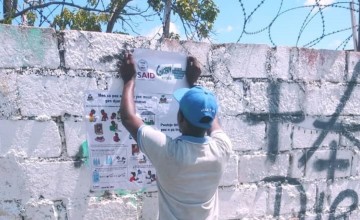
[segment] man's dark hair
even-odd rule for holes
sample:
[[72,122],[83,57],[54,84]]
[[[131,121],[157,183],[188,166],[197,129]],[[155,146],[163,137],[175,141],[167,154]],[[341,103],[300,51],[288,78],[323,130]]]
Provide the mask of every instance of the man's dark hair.
[[[181,110],[179,108],[179,114],[181,114],[181,115],[186,121],[188,125],[189,132],[195,136],[200,136],[204,135],[204,132],[205,134],[207,130],[206,128],[202,128],[195,126],[187,119],[185,117]],[[211,119],[210,117],[207,116],[203,117],[200,121],[200,122],[204,122],[206,123],[210,121]]]

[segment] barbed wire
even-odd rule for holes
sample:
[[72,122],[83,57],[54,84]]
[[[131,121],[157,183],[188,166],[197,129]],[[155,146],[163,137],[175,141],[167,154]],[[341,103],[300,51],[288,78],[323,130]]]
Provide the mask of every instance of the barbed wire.
[[[351,31],[353,27],[346,27],[328,32],[326,32],[327,26],[331,26],[331,24],[327,24],[325,17],[328,12],[326,9],[331,8],[340,9],[344,9],[349,11],[354,11],[355,13],[359,13],[359,9],[353,9],[349,6],[351,1],[346,1],[336,2],[329,4],[321,4],[321,0],[315,0],[315,4],[311,5],[305,5],[284,9],[283,10],[284,0],[281,0],[276,13],[273,18],[270,19],[267,25],[258,29],[254,31],[248,31],[250,25],[249,21],[254,18],[259,10],[264,7],[267,0],[260,1],[258,5],[247,15],[246,10],[247,9],[244,4],[244,0],[238,0],[240,4],[240,8],[242,12],[244,21],[243,22],[243,26],[238,39],[236,42],[240,43],[245,35],[256,35],[261,33],[267,31],[268,35],[268,39],[274,48],[279,45],[273,40],[275,35],[277,35],[280,33],[273,33],[272,28],[275,23],[283,16],[287,14],[296,10],[304,9],[308,9],[309,11],[305,17],[299,29],[298,37],[296,35],[296,42],[294,42],[294,46],[298,47],[301,38],[305,30],[314,19],[315,17],[320,16],[320,20],[321,32],[320,36],[315,37],[308,42],[300,46],[303,47],[313,47],[319,44],[323,39],[332,35],[340,33],[346,31]],[[342,45],[344,50],[352,36],[352,33],[351,36],[344,39],[336,49],[339,49]],[[359,2],[354,2],[355,6],[359,7]],[[358,28],[359,24],[354,27]],[[349,14],[349,21],[350,19],[350,12]]]

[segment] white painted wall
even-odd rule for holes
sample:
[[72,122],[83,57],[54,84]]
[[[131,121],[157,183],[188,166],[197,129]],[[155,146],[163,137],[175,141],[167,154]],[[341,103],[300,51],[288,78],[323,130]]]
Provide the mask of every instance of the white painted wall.
[[169,41],[157,42],[146,38],[112,34],[72,31],[57,33],[53,30],[0,25],[0,151],[0,219],[138,219],[145,220],[156,219],[157,201],[157,192],[133,193],[118,191],[105,193],[89,191],[90,179],[89,170],[82,162],[80,148],[85,139],[85,129],[82,121],[83,107],[83,96],[86,90],[114,88],[121,83],[116,72],[116,56],[123,49],[146,48],[184,53],[197,57],[203,65],[202,84],[215,91],[220,102],[222,125],[233,141],[236,155],[231,159],[219,189],[221,219],[311,219],[332,219],[343,214],[352,219],[360,219],[359,203],[360,183],[360,86],[356,81],[360,72],[360,53],[283,47],[272,48],[265,45],[221,44],[211,45],[206,43]]

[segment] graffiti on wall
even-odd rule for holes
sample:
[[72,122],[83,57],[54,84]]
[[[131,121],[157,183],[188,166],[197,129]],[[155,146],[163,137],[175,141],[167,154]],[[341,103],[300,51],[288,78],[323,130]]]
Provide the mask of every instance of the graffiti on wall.
[[[338,119],[343,113],[345,106],[347,105],[354,90],[357,85],[357,79],[360,72],[360,63],[357,63],[354,69],[352,77],[348,82],[345,90],[340,99],[335,111],[327,121],[321,119],[317,119],[312,123],[313,128],[320,132],[315,141],[304,152],[298,160],[293,162],[300,168],[307,166],[313,166],[314,171],[322,172],[327,171],[326,177],[328,186],[334,182],[336,172],[342,170],[347,170],[351,168],[351,163],[350,159],[338,158],[338,151],[339,145],[338,140],[332,140],[329,145],[330,151],[329,158],[325,159],[316,158],[312,160],[313,164],[309,164],[309,160],[313,157],[315,152],[321,147],[325,139],[331,132],[335,132],[345,137],[356,147],[360,149],[360,140],[354,136],[354,132],[360,131],[360,124],[347,124]],[[268,140],[267,151],[267,157],[270,162],[275,162],[279,153],[279,129],[280,123],[287,123],[298,124],[306,120],[305,113],[301,111],[295,112],[279,113],[280,93],[279,83],[273,82],[269,84],[268,93],[270,110],[270,114],[248,114],[246,120],[253,123],[260,122],[265,122],[268,124],[267,133]],[[279,217],[281,213],[282,187],[284,183],[295,186],[299,194],[300,207],[297,214],[299,219],[305,219],[307,204],[308,199],[303,184],[299,179],[283,176],[268,176],[262,180],[267,183],[276,183],[276,187],[273,217]],[[329,219],[347,219],[349,214],[356,209],[359,204],[358,193],[351,189],[346,189],[338,193],[338,194],[333,200],[329,209]],[[317,193],[315,200],[315,211],[317,220],[321,220],[324,209],[325,191]],[[345,200],[350,200],[351,202],[347,209],[341,213],[337,212],[338,208]]]

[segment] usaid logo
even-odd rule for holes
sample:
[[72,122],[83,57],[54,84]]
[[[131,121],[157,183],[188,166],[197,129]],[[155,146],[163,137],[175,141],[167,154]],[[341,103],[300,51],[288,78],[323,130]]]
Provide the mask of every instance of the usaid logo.
[[138,69],[143,72],[146,72],[148,69],[148,64],[146,60],[142,59],[140,59],[137,64],[138,65]]
[[137,66],[139,71],[137,73],[137,78],[140,79],[153,79],[155,78],[155,74],[153,72],[149,72],[148,69],[148,62],[146,60],[142,59],[141,59],[137,62]]

